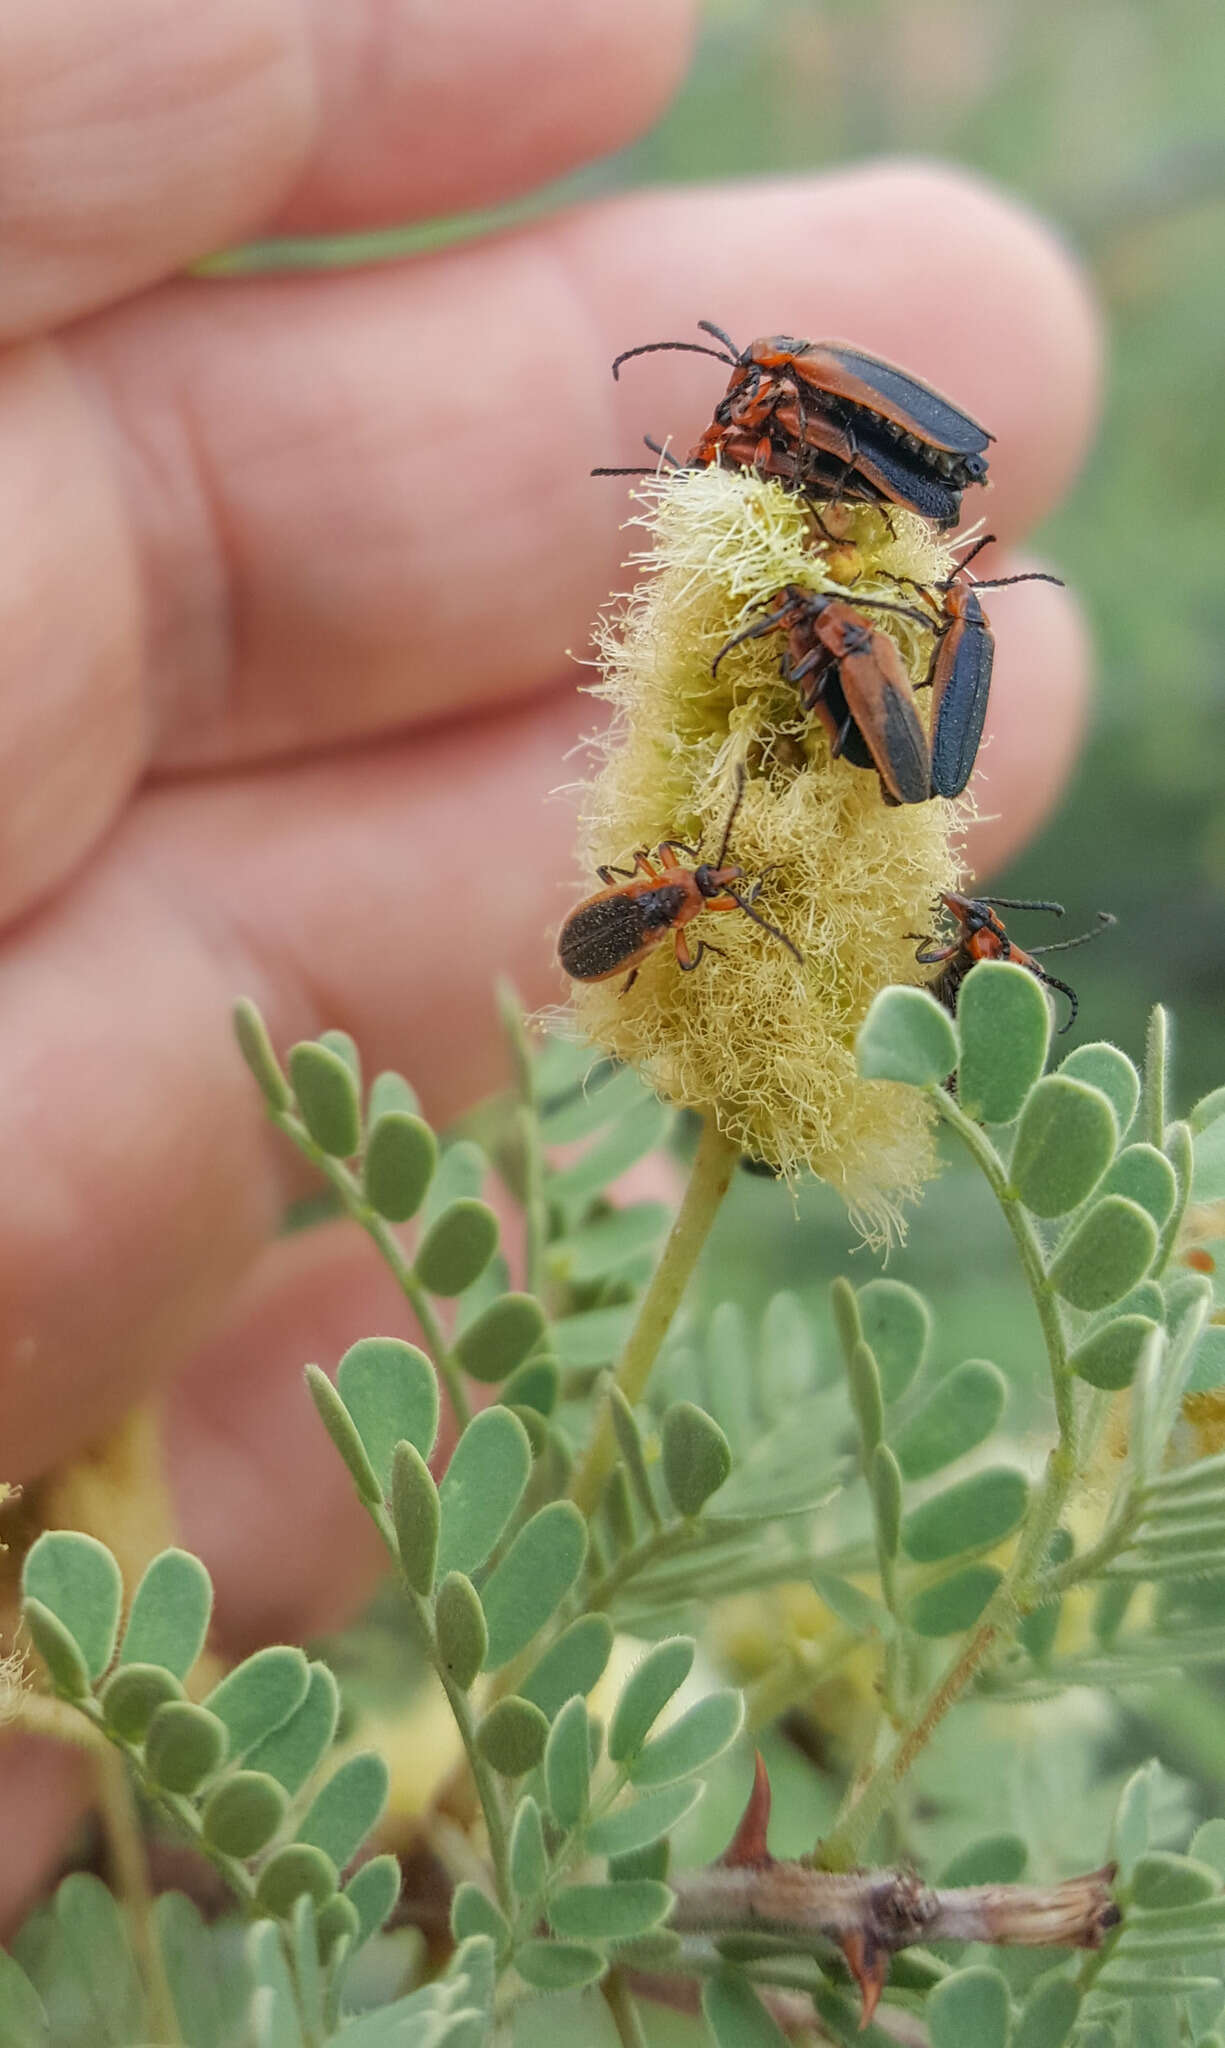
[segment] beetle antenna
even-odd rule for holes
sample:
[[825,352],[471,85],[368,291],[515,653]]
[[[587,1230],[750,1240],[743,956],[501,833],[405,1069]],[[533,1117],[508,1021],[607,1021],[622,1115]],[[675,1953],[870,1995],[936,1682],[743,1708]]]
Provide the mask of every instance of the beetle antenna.
[[735,796],[726,823],[718,856],[713,865],[717,868],[723,867],[735,822],[744,797],[747,780],[745,768],[742,763],[737,770],[737,783]]
[[733,889],[728,888],[725,893],[729,895],[748,918],[782,943],[798,962],[802,963],[803,957],[796,945],[781,929],[766,919],[754,909],[749,901]]
[[1062,1035],[1071,1029],[1076,1020],[1079,1004],[1076,992],[1066,983],[1054,976],[1047,974],[1043,969],[1037,969],[1037,975],[1044,985],[1061,992],[1068,1000],[1071,1011],[1066,1022],[1059,1030],[1058,1035]]
[[741,352],[726,331],[709,321],[703,319],[698,321],[699,330],[706,332],[723,344],[737,362]]
[[712,661],[710,674],[716,675],[720,664],[724,657],[738,646],[752,638],[763,637],[777,627],[787,606],[772,614],[767,612],[726,641]]
[[1114,914],[1104,911],[1098,911],[1098,924],[1074,938],[1029,949],[1032,953],[1045,954],[1053,950],[1064,950],[1081,945],[1092,940],[1101,935],[1104,931],[1117,923],[1117,918]]
[[688,466],[682,465],[666,444],[661,444],[648,434],[644,434],[643,439],[646,447],[654,453],[675,470],[680,471]]
[[645,466],[640,465],[627,467],[595,467],[588,472],[591,477],[647,476],[658,476],[658,466]]
[[1047,912],[1060,917],[1066,914],[1064,906],[1051,900],[1037,899],[1012,899],[993,895],[974,899],[996,907]]
[[1056,576],[1045,572],[1023,572],[1010,576],[984,580],[972,579],[973,587],[977,589],[995,589],[1025,581],[1040,580],[1061,588],[1066,588],[1064,581]]
[[[614,380],[619,380],[620,366],[627,360],[653,352],[676,351],[701,353],[736,366],[738,359],[730,340],[717,329],[709,328],[716,337],[724,341],[733,352],[730,356],[722,350],[716,350],[705,345],[678,341],[667,341],[659,343],[640,345],[621,352],[613,361],[612,372]],[[708,328],[708,323],[700,322],[701,327]]]
[[985,534],[978,539],[957,565],[954,575],[962,573],[974,559],[989,546],[994,544],[998,538],[993,534]]

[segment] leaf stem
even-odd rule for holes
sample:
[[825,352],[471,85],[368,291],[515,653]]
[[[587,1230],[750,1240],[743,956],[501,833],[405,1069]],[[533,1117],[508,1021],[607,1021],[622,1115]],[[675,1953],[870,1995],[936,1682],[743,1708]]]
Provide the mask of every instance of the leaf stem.
[[[615,1384],[632,1405],[641,1399],[661,1347],[727,1190],[739,1155],[738,1148],[719,1129],[713,1116],[706,1116],[685,1196],[614,1374]],[[588,1517],[599,1504],[603,1483],[613,1460],[615,1438],[606,1409],[574,1477],[570,1495]]]
[[874,1770],[848,1793],[830,1835],[819,1845],[818,1862],[827,1869],[847,1870],[859,1862],[872,1831],[945,1713],[963,1692],[989,1653],[1014,1636],[1019,1622],[1033,1601],[1045,1553],[1077,1470],[1077,1417],[1064,1334],[1056,1297],[1046,1272],[1042,1249],[993,1145],[944,1089],[931,1091],[942,1116],[957,1132],[992,1188],[1010,1229],[1035,1304],[1046,1345],[1058,1431],[1043,1478],[1023,1521],[1012,1560],[977,1622]]
[[647,2040],[636,2005],[623,1973],[614,1966],[602,1981],[601,1990],[613,2020],[622,2048],[647,2048]]
[[358,1180],[341,1161],[321,1149],[293,1113],[269,1110],[271,1120],[319,1170],[338,1195],[347,1214],[371,1237],[413,1310],[437,1370],[444,1383],[460,1431],[471,1421],[471,1411],[460,1368],[425,1290],[418,1281],[412,1265],[386,1221],[367,1202]]

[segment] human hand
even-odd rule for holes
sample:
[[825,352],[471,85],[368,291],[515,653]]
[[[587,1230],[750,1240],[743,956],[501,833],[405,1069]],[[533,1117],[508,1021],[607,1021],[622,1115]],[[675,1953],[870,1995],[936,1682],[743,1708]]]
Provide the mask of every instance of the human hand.
[[[509,970],[532,1003],[557,990],[547,934],[567,905],[573,870],[567,807],[542,801],[590,712],[568,659],[617,574],[625,499],[589,467],[638,460],[643,426],[692,440],[722,382],[683,355],[646,357],[619,392],[607,372],[616,351],[715,318],[741,337],[773,329],[848,337],[926,377],[994,429],[989,525],[1010,545],[1061,496],[1088,439],[1099,364],[1094,317],[1069,259],[1030,216],[956,173],[897,163],[788,183],[636,193],[393,266],[325,275],[187,281],[182,266],[254,231],[336,232],[498,201],[618,145],[652,118],[678,78],[690,33],[685,0],[419,9],[317,0],[117,0],[103,12],[66,0],[12,0],[0,28],[0,563],[8,687],[0,707],[0,1131],[0,1473],[29,1481],[79,1450],[153,1385],[174,1379],[168,1438],[182,1535],[214,1571],[227,1641],[301,1635],[335,1620],[367,1580],[370,1557],[341,1472],[300,1393],[300,1364],[405,1318],[390,1280],[347,1227],[277,1239],[295,1167],[267,1130],[228,1033],[234,994],[257,998],[279,1046],[333,1024],[354,1032],[370,1067],[398,1065],[442,1118],[490,1084],[496,1058],[491,982]],[[982,872],[1025,837],[1049,805],[1077,744],[1086,683],[1085,638],[1068,595],[1035,583],[991,597],[999,650],[974,859]],[[62,1755],[0,1755],[10,1904],[36,1883],[77,1796]]]

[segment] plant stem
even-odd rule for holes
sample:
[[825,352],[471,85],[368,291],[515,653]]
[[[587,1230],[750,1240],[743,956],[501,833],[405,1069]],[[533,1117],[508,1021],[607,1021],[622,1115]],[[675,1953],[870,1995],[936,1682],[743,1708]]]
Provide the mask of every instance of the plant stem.
[[412,1266],[390,1227],[365,1200],[359,1181],[342,1163],[317,1145],[299,1119],[288,1112],[271,1111],[271,1121],[309,1158],[337,1193],[348,1216],[369,1234],[413,1309],[436,1368],[443,1381],[460,1431],[467,1427],[472,1415],[461,1371],[425,1290],[420,1286]]
[[876,1823],[944,1715],[963,1692],[988,1654],[1012,1638],[1033,1596],[1047,1548],[1077,1469],[1077,1425],[1072,1383],[1057,1300],[1046,1273],[1041,1246],[1008,1179],[1003,1163],[983,1132],[943,1090],[933,1092],[942,1115],[959,1134],[993,1190],[1013,1236],[1039,1318],[1047,1350],[1058,1432],[1043,1478],[1022,1525],[1011,1562],[977,1622],[883,1758],[864,1781],[848,1793],[831,1834],[821,1843],[818,1856],[821,1866],[837,1871],[852,1868],[860,1859]]
[[622,1972],[614,1966],[607,1974],[601,1986],[602,1993],[614,2022],[622,2048],[647,2048],[647,2041],[635,2003]]
[[[720,1131],[713,1116],[706,1116],[685,1196],[615,1372],[615,1384],[632,1405],[641,1399],[657,1357],[730,1182],[739,1154],[737,1146]],[[570,1495],[588,1517],[595,1511],[615,1450],[611,1421],[605,1412],[574,1477]]]
[[429,1602],[413,1588],[403,1574],[396,1537],[386,1511],[380,1505],[368,1505],[367,1510],[400,1576],[400,1583],[421,1649],[440,1681],[456,1724],[485,1821],[499,1904],[509,1917],[513,1909],[507,1828],[494,1774],[477,1746],[475,1721],[468,1695],[457,1686],[439,1657]]
[[115,1893],[126,1908],[133,1951],[139,1961],[152,2029],[159,2043],[180,2043],[182,2036],[161,1950],[152,1920],[153,1901],[140,1822],[124,1757],[109,1746],[97,1758],[97,1775],[100,1811],[106,1835]]

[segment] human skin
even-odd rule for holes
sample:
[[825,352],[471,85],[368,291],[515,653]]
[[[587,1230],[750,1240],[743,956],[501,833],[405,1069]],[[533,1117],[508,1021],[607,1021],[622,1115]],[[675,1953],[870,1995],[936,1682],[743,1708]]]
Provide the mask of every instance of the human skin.
[[[499,1078],[491,981],[510,972],[530,1005],[558,994],[549,938],[574,884],[571,812],[543,795],[573,774],[565,755],[593,717],[571,663],[624,555],[622,486],[588,479],[592,464],[639,461],[644,426],[688,444],[708,416],[723,373],[685,354],[646,357],[614,388],[607,367],[619,349],[715,319],[742,340],[765,330],[844,337],[910,367],[993,427],[990,575],[1067,488],[1092,431],[1101,351],[1093,308],[1069,256],[1027,211],[957,171],[903,162],[751,186],[637,192],[401,264],[344,273],[206,281],[182,277],[192,261],[254,233],[343,232],[502,200],[625,143],[655,117],[682,76],[693,26],[685,0],[570,0],[570,4],[335,0],[8,0],[0,30],[0,1010],[0,1472],[29,1483],[82,1449],[145,1393],[167,1386],[169,1458],[183,1539],[211,1565],[223,1638],[236,1646],[333,1624],[368,1587],[372,1553],[342,1472],[301,1398],[299,1370],[373,1328],[412,1331],[370,1248],[340,1225],[278,1241],[278,1218],[303,1181],[267,1126],[228,1033],[232,997],[253,994],[278,1046],[336,1024],[359,1039],[368,1068],[399,1066],[442,1120]],[[981,876],[1030,835],[1059,790],[1083,726],[1088,651],[1073,597],[1036,582],[990,598],[999,651],[970,861]],[[82,1793],[64,1757],[20,1741],[0,1752],[1,1918],[43,1880]]]

